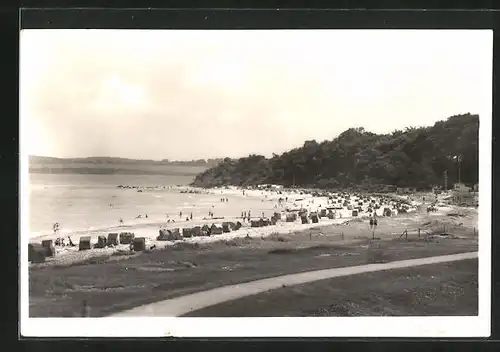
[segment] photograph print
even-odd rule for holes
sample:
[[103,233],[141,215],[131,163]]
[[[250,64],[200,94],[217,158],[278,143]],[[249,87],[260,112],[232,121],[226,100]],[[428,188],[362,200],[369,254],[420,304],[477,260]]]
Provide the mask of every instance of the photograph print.
[[[149,318],[174,318],[183,326],[194,325],[198,318],[245,318],[255,328],[279,329],[263,318],[278,317],[300,322],[300,318],[330,318],[352,328],[367,317],[379,317],[381,326],[400,325],[391,318],[419,318],[419,327],[432,328],[431,320],[453,318],[457,325],[489,327],[490,209],[489,203],[491,156],[492,31],[473,30],[171,30],[27,29],[20,32],[21,255],[21,320],[58,332],[42,321],[52,318],[81,318],[58,321],[63,331],[73,324],[95,324],[117,318],[144,318],[144,330]],[[243,323],[220,319],[213,323],[235,328]],[[314,329],[314,319],[302,329]]]

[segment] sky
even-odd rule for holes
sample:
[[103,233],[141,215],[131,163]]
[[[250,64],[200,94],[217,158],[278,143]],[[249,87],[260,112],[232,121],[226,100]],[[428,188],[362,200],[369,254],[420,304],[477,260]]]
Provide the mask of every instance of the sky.
[[471,112],[491,122],[492,88],[492,31],[481,30],[211,30],[22,30],[20,36],[20,149],[27,154],[58,157],[108,156],[141,159],[186,160],[219,157],[241,157],[253,153],[269,156],[300,146],[307,140],[331,140],[350,127],[363,127],[370,132],[385,133],[411,126],[427,126],[453,115]]

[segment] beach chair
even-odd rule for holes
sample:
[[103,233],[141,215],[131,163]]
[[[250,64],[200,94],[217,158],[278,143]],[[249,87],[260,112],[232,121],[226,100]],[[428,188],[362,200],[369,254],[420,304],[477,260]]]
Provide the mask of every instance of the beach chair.
[[223,233],[223,228],[218,226],[214,224],[212,224],[211,230],[211,234],[214,235],[219,235]]
[[135,235],[134,233],[126,232],[122,232],[121,234],[120,232],[119,239],[121,244],[129,244],[133,243],[134,237],[135,239]]
[[251,227],[261,227],[261,225],[260,220],[251,220]]
[[46,250],[41,244],[35,243],[32,243],[28,244],[28,261],[32,263],[41,263],[45,262],[46,255]]
[[196,226],[192,228],[192,233],[194,237],[201,237],[202,235],[201,226]]
[[307,216],[303,215],[301,217],[301,223],[304,224],[308,224],[309,222]]
[[109,246],[117,246],[119,244],[118,239],[118,233],[108,233],[107,241],[106,245]]
[[238,221],[235,225],[235,231],[240,229],[242,227],[242,223]]
[[313,213],[312,215],[311,213],[311,219],[312,223],[318,223],[319,221],[318,215],[317,213]]
[[231,232],[230,226],[229,223],[225,222],[222,225],[222,227],[223,233],[227,233]]
[[47,257],[51,257],[55,256],[55,248],[52,240],[43,240],[41,243],[43,248],[45,249],[45,256]]
[[165,241],[172,240],[173,236],[172,232],[169,230],[165,229],[161,229],[159,230],[159,234],[156,238],[157,241]]
[[146,248],[146,242],[144,237],[135,237],[133,240],[132,244],[133,250],[137,252],[140,251],[144,251]]
[[81,236],[79,240],[79,251],[88,250],[92,249],[91,248],[91,236]]
[[102,235],[100,235],[99,234],[98,239],[97,243],[94,246],[94,248],[105,248],[107,241],[106,237]]
[[210,233],[211,231],[209,226],[205,224],[206,225],[203,225],[201,229],[202,232],[202,236],[210,236]]
[[192,229],[190,228],[183,228],[182,230],[182,234],[183,238],[191,238],[193,236],[192,231]]

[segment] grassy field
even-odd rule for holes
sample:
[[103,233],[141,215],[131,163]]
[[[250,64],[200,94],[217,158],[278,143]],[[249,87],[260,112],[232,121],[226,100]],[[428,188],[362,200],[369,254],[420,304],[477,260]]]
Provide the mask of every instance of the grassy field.
[[313,316],[474,316],[478,314],[478,259],[460,261],[369,273],[318,281],[312,283],[282,288],[216,305],[186,314],[185,316],[198,317],[258,317],[283,316],[290,317]]
[[[29,274],[30,302],[30,317],[61,317],[78,316],[83,300],[87,300],[93,317],[104,316],[141,305],[217,287],[281,275],[313,270],[459,253],[477,250],[477,237],[472,236],[472,229],[462,228],[460,238],[437,238],[429,239],[419,238],[415,235],[400,239],[389,232],[389,225],[381,241],[369,239],[370,235],[366,230],[360,231],[366,225],[357,221],[347,226],[327,226],[288,235],[276,235],[266,238],[255,237],[208,243],[203,245],[183,243],[171,248],[127,256],[112,256],[90,259],[81,263],[64,266],[31,266]],[[393,219],[393,223],[408,225],[408,219]],[[401,230],[394,224],[392,231]],[[385,285],[391,286],[393,282],[387,281]],[[344,240],[339,234],[344,232]]]

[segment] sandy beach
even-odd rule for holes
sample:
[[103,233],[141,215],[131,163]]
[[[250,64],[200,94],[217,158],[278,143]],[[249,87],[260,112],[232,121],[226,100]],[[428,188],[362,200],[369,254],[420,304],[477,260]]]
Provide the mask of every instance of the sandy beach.
[[[380,204],[382,196],[387,202],[378,209],[373,209],[378,219],[384,219],[383,212],[385,206],[392,209],[392,217],[397,216],[397,211],[393,206],[399,198],[407,203],[407,215],[416,214],[416,210],[424,204],[425,196],[411,198],[407,196],[388,194],[383,196],[340,193],[327,193],[322,191],[298,189],[247,189],[232,187],[202,189],[186,186],[176,186],[172,190],[182,193],[219,195],[224,199],[232,197],[224,206],[231,208],[240,207],[238,199],[251,199],[259,201],[263,204],[262,208],[269,209],[259,214],[251,213],[251,220],[258,220],[263,216],[269,218],[276,212],[281,213],[281,219],[274,225],[262,227],[252,227],[249,221],[236,216],[226,216],[222,218],[196,217],[188,221],[178,216],[174,222],[148,222],[144,219],[145,224],[136,224],[132,226],[118,226],[105,232],[96,232],[91,235],[91,243],[95,244],[99,235],[107,236],[108,232],[133,232],[136,237],[145,237],[147,249],[159,249],[174,245],[179,242],[192,243],[207,243],[245,237],[265,237],[275,234],[289,234],[323,226],[347,224],[351,221],[363,221],[360,229],[367,234],[371,233],[368,221],[369,215],[368,208],[374,204],[365,200],[373,200],[376,204]],[[93,257],[108,256],[116,252],[129,250],[129,244],[120,244],[114,247],[100,248],[94,248],[82,251],[78,250],[78,237],[71,237],[76,246],[55,247],[56,251],[55,256],[47,258],[45,263],[33,265],[59,265],[88,260]],[[186,238],[176,241],[156,241],[160,229],[180,229],[181,233],[183,228],[215,224],[220,226],[224,222],[238,222],[242,222],[242,227],[238,230],[218,235]],[[317,223],[312,223],[302,224],[300,218],[292,222],[285,222],[286,213],[297,212],[301,209],[306,209],[310,213],[333,207],[338,208],[332,210],[336,216],[333,220],[322,216]],[[445,195],[438,197],[437,211],[425,214],[427,216],[441,216],[456,209],[439,202]],[[363,209],[357,217],[352,216],[352,206],[358,207],[358,203],[364,198],[365,202],[359,208]],[[58,236],[54,235],[43,238],[55,240]],[[350,203],[348,207],[344,205],[346,201]],[[427,195],[428,202],[432,196]]]

